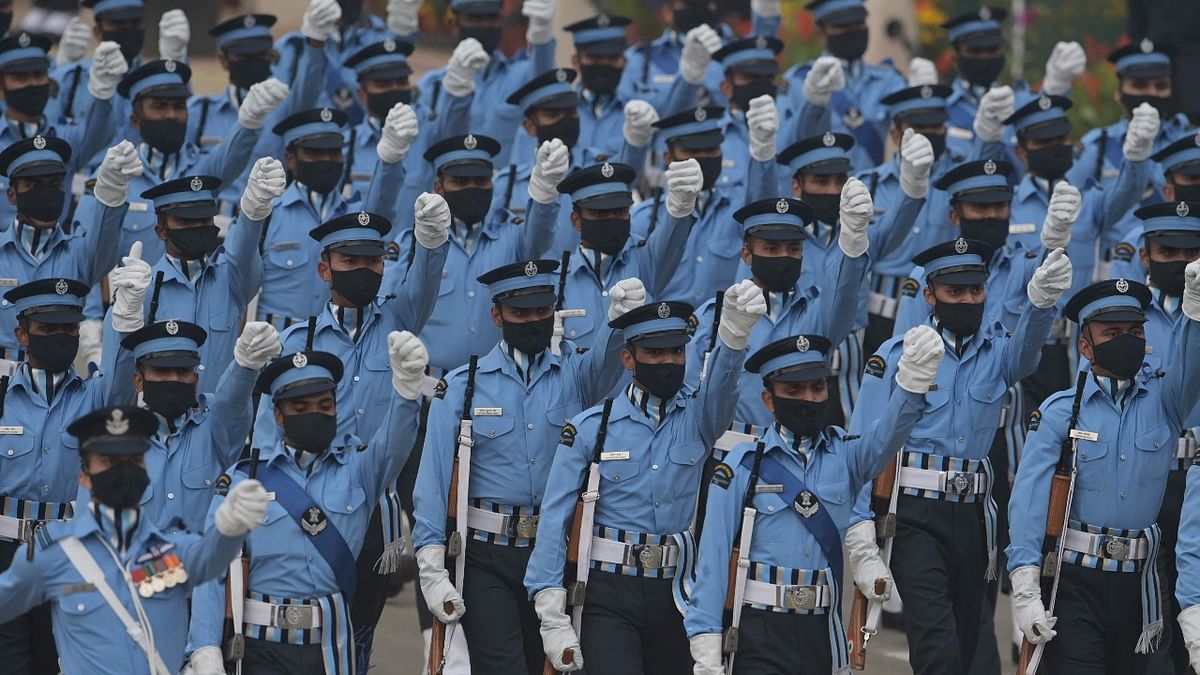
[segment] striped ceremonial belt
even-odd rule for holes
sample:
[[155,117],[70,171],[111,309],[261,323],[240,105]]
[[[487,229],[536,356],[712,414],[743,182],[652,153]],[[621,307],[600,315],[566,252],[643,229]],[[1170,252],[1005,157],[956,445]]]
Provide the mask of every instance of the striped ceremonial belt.
[[673,535],[648,534],[608,527],[598,526],[592,539],[591,548],[592,569],[627,576],[670,579],[674,578],[680,558],[680,548]]
[[485,500],[473,500],[467,511],[467,526],[473,540],[500,545],[522,548],[532,546],[535,540],[540,517],[538,507],[532,506],[521,507],[506,505]]
[[341,593],[306,599],[296,599],[250,591],[245,601],[244,625],[246,638],[291,645],[321,645],[325,675],[354,675],[354,641],[348,605]]

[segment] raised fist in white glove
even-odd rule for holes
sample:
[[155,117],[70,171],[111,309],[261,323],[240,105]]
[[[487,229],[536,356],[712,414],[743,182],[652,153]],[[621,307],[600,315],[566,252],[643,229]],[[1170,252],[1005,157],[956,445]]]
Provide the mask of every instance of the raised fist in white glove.
[[377,152],[380,159],[384,162],[389,164],[401,161],[407,154],[419,131],[417,115],[410,105],[403,103],[398,103],[390,109],[382,126],[381,140],[377,143]]
[[703,633],[692,636],[689,640],[689,649],[694,662],[693,675],[724,675],[725,671],[722,662],[722,636],[718,633]]
[[756,322],[766,313],[767,307],[763,292],[752,280],[746,279],[731,286],[725,291],[722,314],[718,326],[718,335],[726,346],[735,350],[741,350],[746,348],[750,334]]
[[414,203],[414,212],[415,218],[414,235],[418,243],[425,248],[430,249],[438,248],[448,240],[448,233],[451,222],[451,212],[445,199],[439,195],[427,192],[421,194]]
[[133,177],[143,174],[143,166],[132,143],[128,140],[124,140],[107,150],[96,175],[93,193],[98,201],[109,207],[117,207],[125,203],[128,186]]
[[627,278],[619,281],[609,289],[610,306],[608,312],[608,321],[613,321],[632,310],[642,306],[646,301],[646,292],[643,282],[636,278]]
[[239,482],[230,489],[223,502],[215,512],[215,524],[218,531],[225,537],[240,537],[261,525],[266,516],[269,499],[268,495],[260,482],[254,479],[247,479]]
[[827,106],[833,92],[840,91],[845,88],[845,76],[839,59],[831,56],[822,56],[815,61],[804,78],[803,87],[804,94],[807,101],[813,105],[822,107]]
[[1039,309],[1046,309],[1055,305],[1064,292],[1070,288],[1072,280],[1072,267],[1071,262],[1061,247],[1050,252],[1036,270],[1027,285],[1027,295],[1031,303]]
[[104,41],[99,44],[95,51],[89,72],[88,91],[95,99],[106,100],[111,99],[115,92],[118,84],[130,68],[125,60],[117,43],[110,41]]
[[527,38],[528,44],[537,45],[548,43],[553,36],[553,24],[556,7],[556,0],[524,0],[522,7],[522,15],[528,19]]
[[60,39],[55,59],[55,65],[61,67],[80,61],[85,57],[91,46],[92,34],[91,26],[79,16],[74,16],[68,22]]
[[151,266],[141,258],[143,245],[141,241],[135,241],[131,246],[129,254],[121,259],[122,265],[109,272],[109,284],[113,294],[113,302],[111,312],[113,329],[120,333],[132,333],[144,327],[144,299],[151,282]]
[[926,394],[934,380],[944,354],[944,342],[941,336],[929,325],[919,325],[908,330],[904,335],[902,354],[897,367],[896,381],[899,386],[907,391],[917,394]]
[[1080,191],[1064,180],[1056,183],[1051,196],[1047,212],[1040,235],[1041,241],[1047,251],[1057,248],[1064,248],[1071,242],[1071,228],[1078,218],[1081,208],[1082,201]]
[[252,221],[263,221],[271,214],[274,200],[282,195],[286,187],[286,173],[280,160],[272,157],[262,157],[257,160],[253,166],[247,181],[246,187],[240,200],[241,211]]
[[466,609],[462,597],[454,587],[445,568],[445,545],[427,545],[416,551],[420,587],[429,609],[438,619],[447,624],[457,622],[465,613]]
[[1185,266],[1185,276],[1184,291],[1182,301],[1182,312],[1193,321],[1200,321],[1200,261],[1194,261]]
[[412,35],[417,32],[419,25],[419,11],[423,0],[388,0],[386,8],[387,17],[386,22],[389,31],[397,36],[404,37]]
[[[870,600],[881,601],[888,599],[891,595],[894,581],[888,567],[883,561],[875,538],[876,530],[874,521],[867,520],[857,523],[846,531],[846,544],[850,566],[856,587]],[[884,586],[881,593],[876,592],[876,586],[878,581],[884,581]],[[935,336],[940,344],[942,338]]]
[[914,199],[921,199],[926,197],[928,193],[931,170],[935,159],[934,152],[931,142],[923,135],[915,132],[911,127],[904,131],[900,147],[901,161],[900,181],[902,189],[907,196]]
[[160,59],[186,60],[188,46],[190,39],[190,26],[187,15],[182,9],[172,9],[163,13],[160,19],[158,45]]
[[665,174],[667,194],[667,211],[673,218],[685,218],[694,212],[697,200],[703,185],[703,173],[698,161],[692,157],[687,160],[671,162]]
[[706,24],[702,24],[693,28],[687,32],[681,54],[679,70],[681,77],[690,84],[695,85],[703,84],[707,70],[713,54],[721,48],[722,44],[721,37],[712,27]]
[[1143,102],[1136,107],[1132,112],[1123,148],[1123,153],[1126,160],[1131,161],[1143,161],[1149,158],[1153,151],[1153,143],[1159,132],[1161,121],[1157,109],[1147,103]]
[[1069,96],[1073,80],[1081,75],[1087,66],[1087,58],[1083,48],[1078,42],[1057,42],[1046,63],[1045,76],[1043,81],[1042,92],[1047,95]]
[[535,611],[540,621],[540,632],[546,658],[558,672],[571,672],[581,670],[583,666],[583,659],[579,640],[573,629],[569,617],[565,614],[566,592],[563,588],[545,588],[534,595]]
[[1178,622],[1180,626],[1184,643],[1189,655],[1189,661],[1193,669],[1200,669],[1200,606],[1194,605],[1182,610],[1178,617]]
[[268,322],[252,321],[247,323],[235,344],[234,359],[239,366],[248,370],[257,371],[261,369],[270,361],[282,353],[282,343],[277,329]]
[[771,96],[765,94],[750,100],[746,118],[749,131],[749,148],[751,157],[756,161],[769,162],[775,158],[778,127],[778,114],[775,99]]
[[658,112],[651,104],[643,100],[633,99],[625,105],[624,114],[623,137],[630,146],[640,148],[645,146],[652,138],[654,131],[653,124],[659,120]]
[[925,85],[935,85],[939,83],[938,72],[936,66],[931,60],[920,57],[914,57],[910,60],[907,83],[911,87]]
[[342,13],[341,7],[337,0],[311,0],[303,16],[301,31],[307,38],[319,42],[324,42],[336,28],[337,22],[341,19]]
[[557,186],[565,176],[569,168],[570,158],[570,151],[562,140],[555,138],[541,144],[536,153],[536,163],[529,182],[529,193],[531,198],[542,204],[550,204],[558,199]]
[[840,221],[839,247],[847,257],[856,258],[864,254],[868,247],[867,226],[874,213],[873,200],[867,187],[858,178],[850,177],[844,185],[841,192],[839,213]]
[[982,140],[986,142],[997,142],[1003,138],[1004,122],[1014,113],[1014,94],[1012,88],[1006,85],[990,89],[981,98],[973,125],[974,132]]
[[238,111],[239,125],[244,128],[254,130],[262,127],[267,117],[286,99],[289,92],[289,86],[274,78],[269,78],[251,86]]
[[1025,638],[1032,644],[1037,644],[1051,641],[1057,633],[1053,629],[1057,619],[1048,612],[1042,602],[1040,583],[1040,570],[1038,566],[1031,565],[1017,568],[1010,573],[1014,618]]
[[459,42],[452,54],[443,77],[443,87],[448,94],[455,97],[462,97],[470,94],[474,91],[476,74],[489,64],[490,57],[478,40],[472,37],[468,37]]
[[187,667],[184,672],[185,675],[190,672],[191,675],[225,675],[223,659],[223,654],[220,648],[215,646],[205,646],[194,651],[188,661]]
[[393,331],[388,334],[387,341],[393,388],[405,400],[416,400],[420,395],[420,386],[429,362],[429,355],[421,340],[409,331]]

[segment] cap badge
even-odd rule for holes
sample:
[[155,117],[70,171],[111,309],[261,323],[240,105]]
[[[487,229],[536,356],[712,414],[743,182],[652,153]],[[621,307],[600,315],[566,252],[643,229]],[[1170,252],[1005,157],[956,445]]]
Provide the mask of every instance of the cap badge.
[[997,166],[994,160],[988,159],[985,163],[983,167],[985,174],[990,176],[996,174]]
[[172,336],[178,334],[179,330],[179,324],[174,320],[170,320],[166,322],[165,327],[166,333]]
[[18,38],[18,43],[21,48],[28,47],[30,43],[30,39],[27,33],[22,32]]
[[807,337],[802,335],[798,337],[795,344],[797,351],[803,353],[808,351],[810,347],[810,343]]
[[926,99],[931,97],[933,93],[931,86],[927,85],[923,85],[920,90],[920,94],[921,98]]
[[1181,201],[1177,205],[1175,210],[1178,217],[1187,217],[1190,213],[1190,208],[1186,202]]
[[1152,41],[1148,38],[1144,38],[1139,45],[1140,50],[1144,53],[1151,53],[1154,49],[1154,45]]
[[785,198],[780,198],[777,202],[775,206],[776,211],[780,214],[785,214],[789,212],[790,206],[788,202]]
[[395,40],[388,38],[383,42],[383,47],[386,52],[390,53],[395,51],[397,46]]
[[1052,102],[1050,98],[1045,96],[1043,96],[1038,99],[1038,105],[1039,109],[1044,111],[1049,109],[1052,105]]
[[127,433],[129,429],[129,422],[125,417],[122,410],[118,409],[114,409],[110,413],[109,417],[106,421],[105,426],[106,430],[110,435],[117,436],[123,435]]
[[46,141],[44,137],[40,135],[34,137],[33,142],[34,149],[41,150],[46,147]]
[[968,252],[969,246],[967,241],[963,238],[960,238],[955,241],[954,246],[955,252],[960,255]]
[[760,36],[755,40],[755,45],[756,49],[762,50],[767,48],[767,40],[765,36]]
[[371,219],[370,214],[362,210],[357,217],[357,221],[361,226],[365,227],[370,225]]
[[524,274],[528,277],[532,277],[538,274],[538,268],[537,264],[533,261],[529,261],[524,268]]
[[664,319],[669,318],[671,314],[670,306],[666,302],[662,302],[657,309],[657,314],[659,318]]
[[478,143],[477,138],[472,134],[468,134],[463,141],[463,145],[465,149],[469,150],[473,150],[477,147]]
[[702,107],[698,107],[695,112],[694,117],[695,121],[700,122],[704,122],[707,118],[707,114],[706,110]]
[[63,295],[67,293],[68,289],[68,285],[65,279],[59,279],[55,285],[55,292],[59,295]]
[[978,18],[984,21],[988,21],[992,19],[992,14],[990,8],[986,7],[981,7],[978,13]]
[[166,59],[164,65],[164,70],[169,73],[173,73],[176,72],[176,65],[175,61],[171,59]]
[[822,142],[825,147],[831,147],[835,145],[836,141],[835,135],[831,132],[826,132],[822,138]]
[[246,28],[252,28],[256,25],[256,21],[254,15],[246,15],[243,20],[243,26]]
[[605,178],[611,178],[614,173],[614,168],[610,163],[606,162],[601,166],[601,175]]
[[292,361],[292,365],[296,368],[303,368],[308,365],[308,360],[306,354],[302,352],[298,352],[293,356]]
[[331,110],[327,108],[323,108],[320,112],[320,120],[324,123],[328,123],[332,121],[333,115]]
[[558,69],[555,76],[557,81],[561,83],[566,82],[568,77],[567,72],[563,69]]
[[1127,293],[1129,289],[1129,285],[1128,281],[1122,278],[1117,280],[1115,286],[1116,290],[1120,293]]
[[603,28],[604,27],[608,27],[611,23],[611,19],[608,15],[604,14],[600,14],[596,20],[598,26]]
[[201,190],[203,186],[203,182],[201,178],[197,176],[198,177],[193,177],[189,184],[190,189],[195,192]]

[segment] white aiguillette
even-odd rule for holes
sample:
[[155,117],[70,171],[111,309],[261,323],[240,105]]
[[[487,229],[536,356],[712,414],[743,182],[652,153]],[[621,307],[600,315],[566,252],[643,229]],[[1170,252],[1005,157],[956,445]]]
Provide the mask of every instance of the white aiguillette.
[[1078,429],[1071,429],[1069,433],[1069,438],[1094,442],[1099,440],[1099,434],[1096,432],[1087,431]]
[[15,425],[16,426],[9,425],[11,426],[0,426],[0,435],[21,435],[25,432],[23,426]]
[[611,451],[609,452],[602,452],[600,457],[601,461],[629,460],[630,456],[629,451]]
[[473,409],[473,416],[501,416],[503,413],[503,408],[497,407],[477,407]]

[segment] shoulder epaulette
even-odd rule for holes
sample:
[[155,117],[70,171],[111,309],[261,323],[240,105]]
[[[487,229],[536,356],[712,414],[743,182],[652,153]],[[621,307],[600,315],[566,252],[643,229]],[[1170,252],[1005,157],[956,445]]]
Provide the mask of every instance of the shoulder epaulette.
[[576,347],[576,353],[579,354],[584,354],[588,352],[590,348],[588,347],[587,347],[580,346]]
[[1035,251],[1031,250],[1031,251],[1026,252],[1025,257],[1028,259],[1034,259],[1039,257],[1039,254]]

